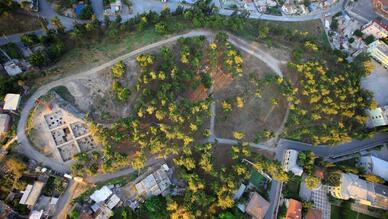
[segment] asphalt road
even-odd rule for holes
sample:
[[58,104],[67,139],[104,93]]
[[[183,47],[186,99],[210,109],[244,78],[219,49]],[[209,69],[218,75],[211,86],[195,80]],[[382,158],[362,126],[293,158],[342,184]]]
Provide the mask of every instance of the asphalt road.
[[[326,14],[332,15],[342,10],[343,9],[345,0],[340,0],[339,2],[329,8],[306,15],[300,16],[278,16],[262,14],[257,12],[250,15],[250,18],[255,19],[289,22],[296,22],[312,20],[319,19]],[[133,6],[133,12],[134,13],[122,16],[123,23],[124,22],[139,14],[149,11],[154,11],[158,13],[165,7],[169,7],[173,11],[180,5],[179,0],[171,0],[166,3],[162,3],[161,1],[157,0],[132,0]],[[47,0],[39,0],[40,8],[39,15],[45,18],[50,23],[51,19],[57,16],[59,17],[66,30],[71,30],[76,19],[63,16],[56,13],[50,6]],[[103,22],[103,9],[102,0],[92,0],[92,6],[98,19]],[[0,46],[9,42],[16,42],[20,41],[20,36],[25,33],[21,33],[19,34],[10,35],[5,38],[0,38]],[[220,8],[219,13],[226,16],[230,15],[233,11],[229,10],[221,9]],[[38,34],[36,35],[40,35],[45,34],[41,29],[36,31],[30,31]],[[215,5],[219,6],[218,0],[215,0]],[[188,5],[184,5],[184,7],[189,7]],[[78,20],[77,22],[83,22]],[[48,25],[51,27],[51,24]]]

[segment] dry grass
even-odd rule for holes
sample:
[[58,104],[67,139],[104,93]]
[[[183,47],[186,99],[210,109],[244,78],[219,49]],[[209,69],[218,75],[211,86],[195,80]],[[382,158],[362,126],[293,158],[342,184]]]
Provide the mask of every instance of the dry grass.
[[[286,113],[287,103],[285,99],[281,94],[276,84],[265,85],[261,83],[260,88],[261,94],[261,98],[255,96],[256,86],[254,83],[250,82],[249,73],[254,73],[259,79],[263,79],[264,74],[272,72],[266,64],[254,57],[248,56],[244,53],[244,75],[241,77],[236,77],[229,86],[223,88],[215,92],[214,96],[216,103],[216,117],[215,132],[216,136],[223,138],[233,138],[233,131],[242,131],[245,135],[244,141],[254,141],[257,133],[264,130],[267,130],[275,132],[280,126]],[[228,113],[225,113],[222,108],[222,102],[225,100],[229,101],[232,105],[232,112]],[[236,97],[238,96],[244,99],[244,107],[239,109],[236,105]],[[276,99],[279,103],[276,105],[272,104],[272,99]]]
[[41,25],[39,20],[37,17],[21,14],[16,13],[12,13],[8,15],[10,16],[4,16],[0,17],[0,34],[11,35],[13,34],[26,32],[33,31],[40,29],[41,29]]

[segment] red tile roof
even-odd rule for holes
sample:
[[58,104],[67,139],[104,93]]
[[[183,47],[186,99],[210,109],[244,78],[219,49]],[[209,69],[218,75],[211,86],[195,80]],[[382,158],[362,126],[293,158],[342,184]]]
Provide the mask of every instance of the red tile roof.
[[286,219],[302,219],[302,203],[298,201],[293,199],[289,199],[288,202],[289,205],[287,211],[286,215]]

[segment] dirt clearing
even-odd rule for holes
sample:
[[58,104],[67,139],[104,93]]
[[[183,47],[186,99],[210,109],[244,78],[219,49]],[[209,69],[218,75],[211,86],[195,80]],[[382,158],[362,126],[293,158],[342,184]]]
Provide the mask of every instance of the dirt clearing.
[[[215,136],[222,138],[233,138],[233,132],[238,131],[245,133],[244,141],[255,141],[256,135],[265,130],[273,132],[277,131],[281,124],[286,113],[287,103],[285,99],[280,92],[276,82],[266,83],[264,82],[269,75],[275,76],[266,64],[254,57],[250,56],[243,52],[244,62],[243,68],[244,72],[243,76],[234,78],[230,85],[221,89],[217,90],[214,95],[216,106]],[[244,103],[242,108],[237,107],[237,97],[240,97]],[[224,101],[230,105],[231,111],[227,112],[223,109]],[[256,78],[257,83],[253,82],[252,78]],[[258,90],[259,94],[256,94]]]

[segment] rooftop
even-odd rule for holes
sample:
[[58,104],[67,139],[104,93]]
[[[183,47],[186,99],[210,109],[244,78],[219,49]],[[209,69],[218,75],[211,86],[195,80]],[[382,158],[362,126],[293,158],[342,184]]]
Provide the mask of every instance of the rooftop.
[[104,186],[100,189],[95,191],[94,192],[90,197],[91,199],[97,203],[102,202],[109,198],[109,196],[111,196],[113,192],[106,186]]
[[20,94],[16,94],[10,93],[8,95],[7,93],[4,99],[5,104],[4,102],[3,110],[13,110],[13,111],[17,110],[18,107],[20,102]]
[[309,209],[306,216],[306,219],[321,219],[322,217],[322,212],[318,209]]
[[298,201],[293,199],[289,199],[288,202],[288,207],[286,215],[286,219],[301,219],[302,217],[302,203]]
[[261,196],[256,192],[252,192],[251,195],[251,197],[247,206],[245,210],[247,214],[251,216],[255,219],[263,219],[270,205],[268,201],[267,201]]
[[0,114],[0,135],[8,131],[9,129],[10,116],[7,114]]

